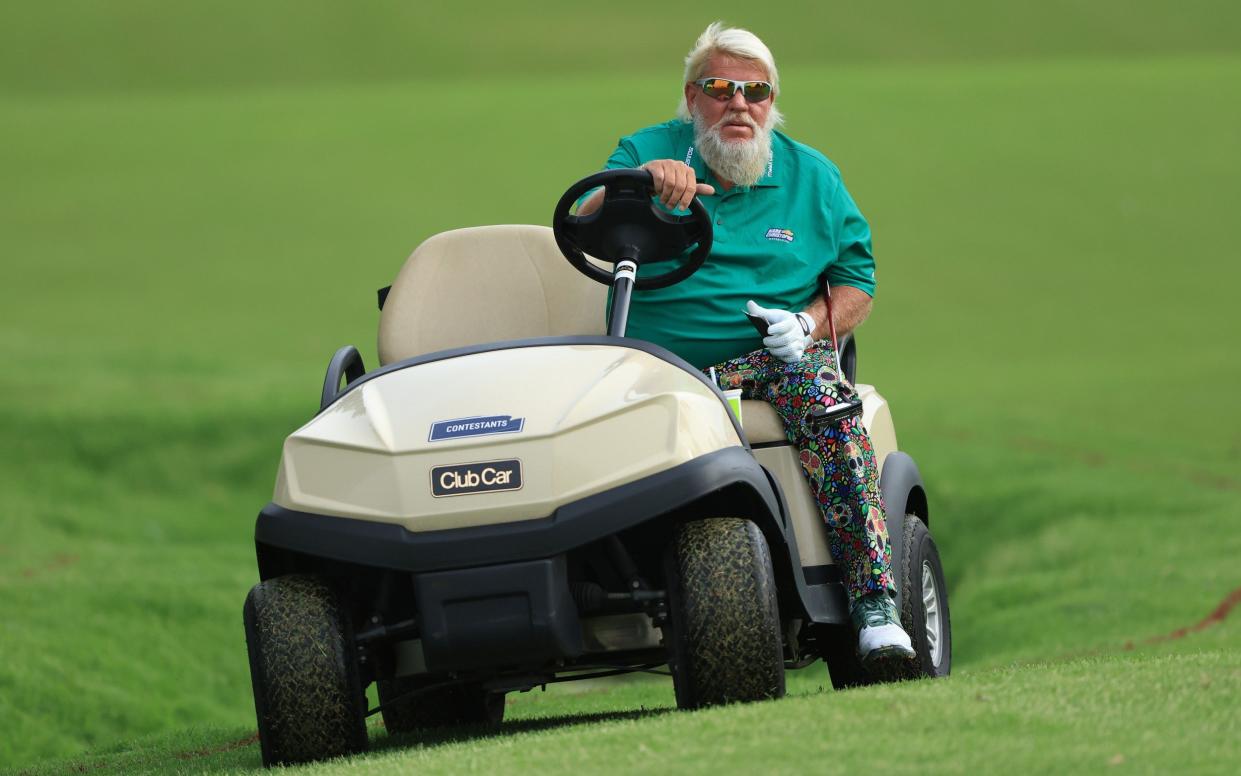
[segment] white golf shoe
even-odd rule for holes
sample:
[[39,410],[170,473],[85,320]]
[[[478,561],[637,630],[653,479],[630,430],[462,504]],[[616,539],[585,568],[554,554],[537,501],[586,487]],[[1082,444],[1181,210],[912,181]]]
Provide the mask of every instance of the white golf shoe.
[[909,636],[901,626],[894,604],[888,594],[880,592],[864,596],[851,606],[851,617],[858,632],[858,653],[864,664],[893,659],[909,660],[916,656]]

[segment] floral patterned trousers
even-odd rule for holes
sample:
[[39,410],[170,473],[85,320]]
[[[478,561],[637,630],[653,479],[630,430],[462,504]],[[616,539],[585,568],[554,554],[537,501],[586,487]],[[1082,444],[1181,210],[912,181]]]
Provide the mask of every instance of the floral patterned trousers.
[[789,365],[772,356],[765,348],[714,366],[722,390],[741,388],[743,398],[769,401],[784,422],[787,439],[798,447],[801,463],[815,500],[829,529],[830,552],[843,571],[850,603],[867,594],[878,591],[894,592],[891,570],[891,551],[885,522],[874,450],[859,415],[816,427],[807,422],[808,413],[815,404],[828,407],[857,398],[856,390],[839,371],[830,341],[821,340],[812,344],[798,362]]

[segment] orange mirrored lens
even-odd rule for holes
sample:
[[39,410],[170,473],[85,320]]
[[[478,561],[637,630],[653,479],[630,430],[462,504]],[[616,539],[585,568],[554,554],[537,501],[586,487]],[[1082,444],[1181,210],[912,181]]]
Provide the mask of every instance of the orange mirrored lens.
[[706,78],[701,81],[703,91],[707,96],[720,100],[731,99],[738,87],[741,89],[746,100],[750,102],[760,102],[768,98],[772,92],[770,84],[760,81],[736,82],[722,78]]
[[768,98],[771,92],[771,86],[765,82],[747,82],[743,88],[743,94],[746,100],[750,102],[759,102]]

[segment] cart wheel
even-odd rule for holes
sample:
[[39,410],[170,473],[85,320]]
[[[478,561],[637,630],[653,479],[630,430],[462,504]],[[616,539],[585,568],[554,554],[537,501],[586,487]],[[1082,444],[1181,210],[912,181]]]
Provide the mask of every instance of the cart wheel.
[[767,543],[759,528],[748,519],[718,518],[686,523],[679,528],[668,553],[665,569],[669,589],[670,619],[667,637],[678,707],[685,709],[726,703],[782,697],[785,693],[782,639],[772,564]]
[[909,514],[905,518],[903,563],[900,572],[901,613],[902,625],[911,638],[917,657],[912,663],[910,678],[948,676],[951,668],[951,632],[947,590],[941,563],[937,548],[924,522],[917,515]]
[[865,670],[857,653],[858,638],[851,625],[817,626],[817,639],[821,645],[821,654],[827,666],[833,688],[839,690],[870,685],[875,683],[875,678]]
[[263,763],[267,766],[324,759],[365,750],[368,742],[365,724],[365,698],[358,671],[351,623],[334,592],[322,580],[311,576],[285,576],[258,583],[248,594],[243,611]]
[[422,677],[400,677],[377,681],[377,688],[385,728],[391,733],[403,733],[424,729],[464,725],[497,725],[502,721],[504,713],[504,693],[486,691],[480,684],[466,684],[443,687],[415,695],[409,695],[434,682]]

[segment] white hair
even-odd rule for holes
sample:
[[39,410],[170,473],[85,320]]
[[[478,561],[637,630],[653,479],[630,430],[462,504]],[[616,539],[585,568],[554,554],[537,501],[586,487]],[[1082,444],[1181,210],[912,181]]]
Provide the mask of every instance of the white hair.
[[[704,76],[704,70],[710,57],[715,54],[722,54],[733,58],[755,62],[762,66],[773,87],[773,98],[779,91],[778,73],[771,50],[755,35],[746,29],[725,27],[723,22],[717,21],[710,24],[697,40],[694,46],[685,59],[684,83],[690,83]],[[676,112],[679,118],[688,121],[692,119],[683,95]]]

